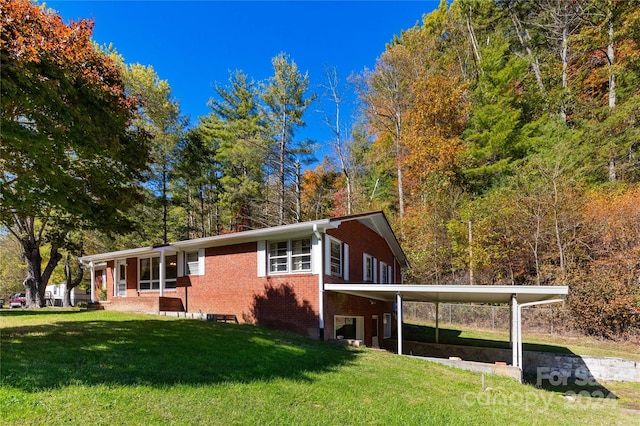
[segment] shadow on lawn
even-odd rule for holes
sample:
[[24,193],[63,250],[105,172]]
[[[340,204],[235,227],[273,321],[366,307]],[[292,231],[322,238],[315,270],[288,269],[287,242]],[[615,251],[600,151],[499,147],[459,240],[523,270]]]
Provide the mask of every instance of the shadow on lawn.
[[[510,349],[510,344],[508,341],[474,338],[460,337],[462,331],[460,330],[445,328],[439,328],[439,344],[445,344],[502,349]],[[435,341],[435,327],[405,323],[403,326],[403,336],[405,340],[434,343]],[[532,343],[523,342],[523,350],[528,351],[547,352],[561,354],[574,354],[568,348],[561,346]]]
[[[525,370],[522,381],[546,390],[569,395],[580,395],[601,398],[617,399],[616,395],[594,379],[589,369],[580,356],[563,346],[529,343],[523,343],[523,351],[550,353],[558,356],[546,357],[546,361],[542,361],[534,356],[530,358],[524,353]],[[439,344],[435,344],[435,327],[404,323],[403,328],[403,336],[405,341],[431,344],[423,347],[417,346],[413,349],[422,350],[428,352],[415,355],[440,357],[453,356],[458,356],[467,361],[476,361],[493,364],[496,360],[511,364],[511,352],[510,343],[505,341],[486,339],[460,337],[461,330],[444,328],[439,329]],[[528,361],[548,362],[552,357],[556,365],[526,365]],[[456,348],[464,346],[480,350],[466,350],[462,347],[459,353],[452,353]]]
[[67,321],[43,325],[6,328],[2,330],[2,362],[0,383],[28,391],[49,389],[72,384],[95,385],[143,385],[159,387],[181,384],[200,384],[265,381],[281,378],[306,381],[313,380],[312,374],[332,371],[338,367],[352,363],[358,355],[358,351],[285,333],[276,332],[253,326],[209,323],[197,320],[170,320],[145,318],[138,320],[86,320],[80,314],[77,321]]
[[75,314],[83,312],[79,310],[74,308],[46,307],[48,308],[34,308],[0,309],[0,317],[5,316],[10,317],[29,316],[41,316],[52,315],[71,314]]

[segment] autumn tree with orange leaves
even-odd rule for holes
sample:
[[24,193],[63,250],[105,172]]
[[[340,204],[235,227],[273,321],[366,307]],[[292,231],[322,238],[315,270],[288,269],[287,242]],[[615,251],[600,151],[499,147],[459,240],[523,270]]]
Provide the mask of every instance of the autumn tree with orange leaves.
[[[45,306],[45,288],[54,269],[62,257],[61,251],[69,244],[69,234],[73,229],[90,228],[111,232],[126,230],[131,225],[124,212],[139,200],[137,186],[147,165],[148,149],[146,136],[130,128],[138,105],[125,92],[120,69],[107,55],[95,46],[91,39],[93,23],[85,20],[65,24],[57,14],[27,0],[0,0],[0,11],[2,32],[0,41],[2,82],[0,103],[2,116],[0,162],[0,222],[20,244],[27,266],[27,276],[23,283],[29,306]],[[40,251],[45,245],[49,248],[46,264]]]

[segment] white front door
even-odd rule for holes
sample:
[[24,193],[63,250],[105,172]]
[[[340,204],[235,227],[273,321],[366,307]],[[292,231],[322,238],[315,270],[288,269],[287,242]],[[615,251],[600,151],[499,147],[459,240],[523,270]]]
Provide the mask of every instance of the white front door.
[[117,297],[126,297],[126,261],[117,261],[116,266],[116,271],[115,288],[114,295]]
[[372,319],[372,347],[375,348],[379,348],[379,341],[378,337],[379,331],[378,316],[373,314]]

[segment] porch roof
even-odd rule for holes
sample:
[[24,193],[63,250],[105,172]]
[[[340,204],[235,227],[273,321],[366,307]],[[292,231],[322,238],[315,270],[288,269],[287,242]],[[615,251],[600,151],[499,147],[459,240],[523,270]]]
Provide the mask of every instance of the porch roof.
[[398,327],[397,350],[398,354],[402,354],[402,326],[403,322],[402,305],[404,301],[431,302],[436,303],[436,344],[438,340],[438,303],[446,302],[453,303],[511,303],[511,323],[512,365],[523,370],[522,343],[522,308],[527,306],[559,302],[563,301],[568,292],[568,286],[520,286],[444,285],[360,284],[324,284],[324,290],[337,292],[382,301],[396,301]]
[[314,233],[324,233],[329,229],[337,228],[342,222],[353,221],[358,221],[379,234],[386,240],[402,268],[408,268],[409,266],[406,256],[399,244],[383,212],[372,212],[363,214],[317,220],[237,232],[170,243],[158,246],[152,246],[84,256],[79,259],[82,264],[86,264],[126,258],[152,255],[157,254],[159,250],[173,251],[184,250],[191,250],[209,247],[214,247],[251,242],[265,239],[286,238],[293,238],[300,237]]

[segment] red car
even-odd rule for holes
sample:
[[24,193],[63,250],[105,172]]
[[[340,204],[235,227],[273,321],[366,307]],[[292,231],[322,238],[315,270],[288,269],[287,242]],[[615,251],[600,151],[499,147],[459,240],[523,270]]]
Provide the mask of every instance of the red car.
[[26,304],[26,294],[24,293],[15,293],[9,300],[9,304],[10,308],[19,307],[24,307]]

